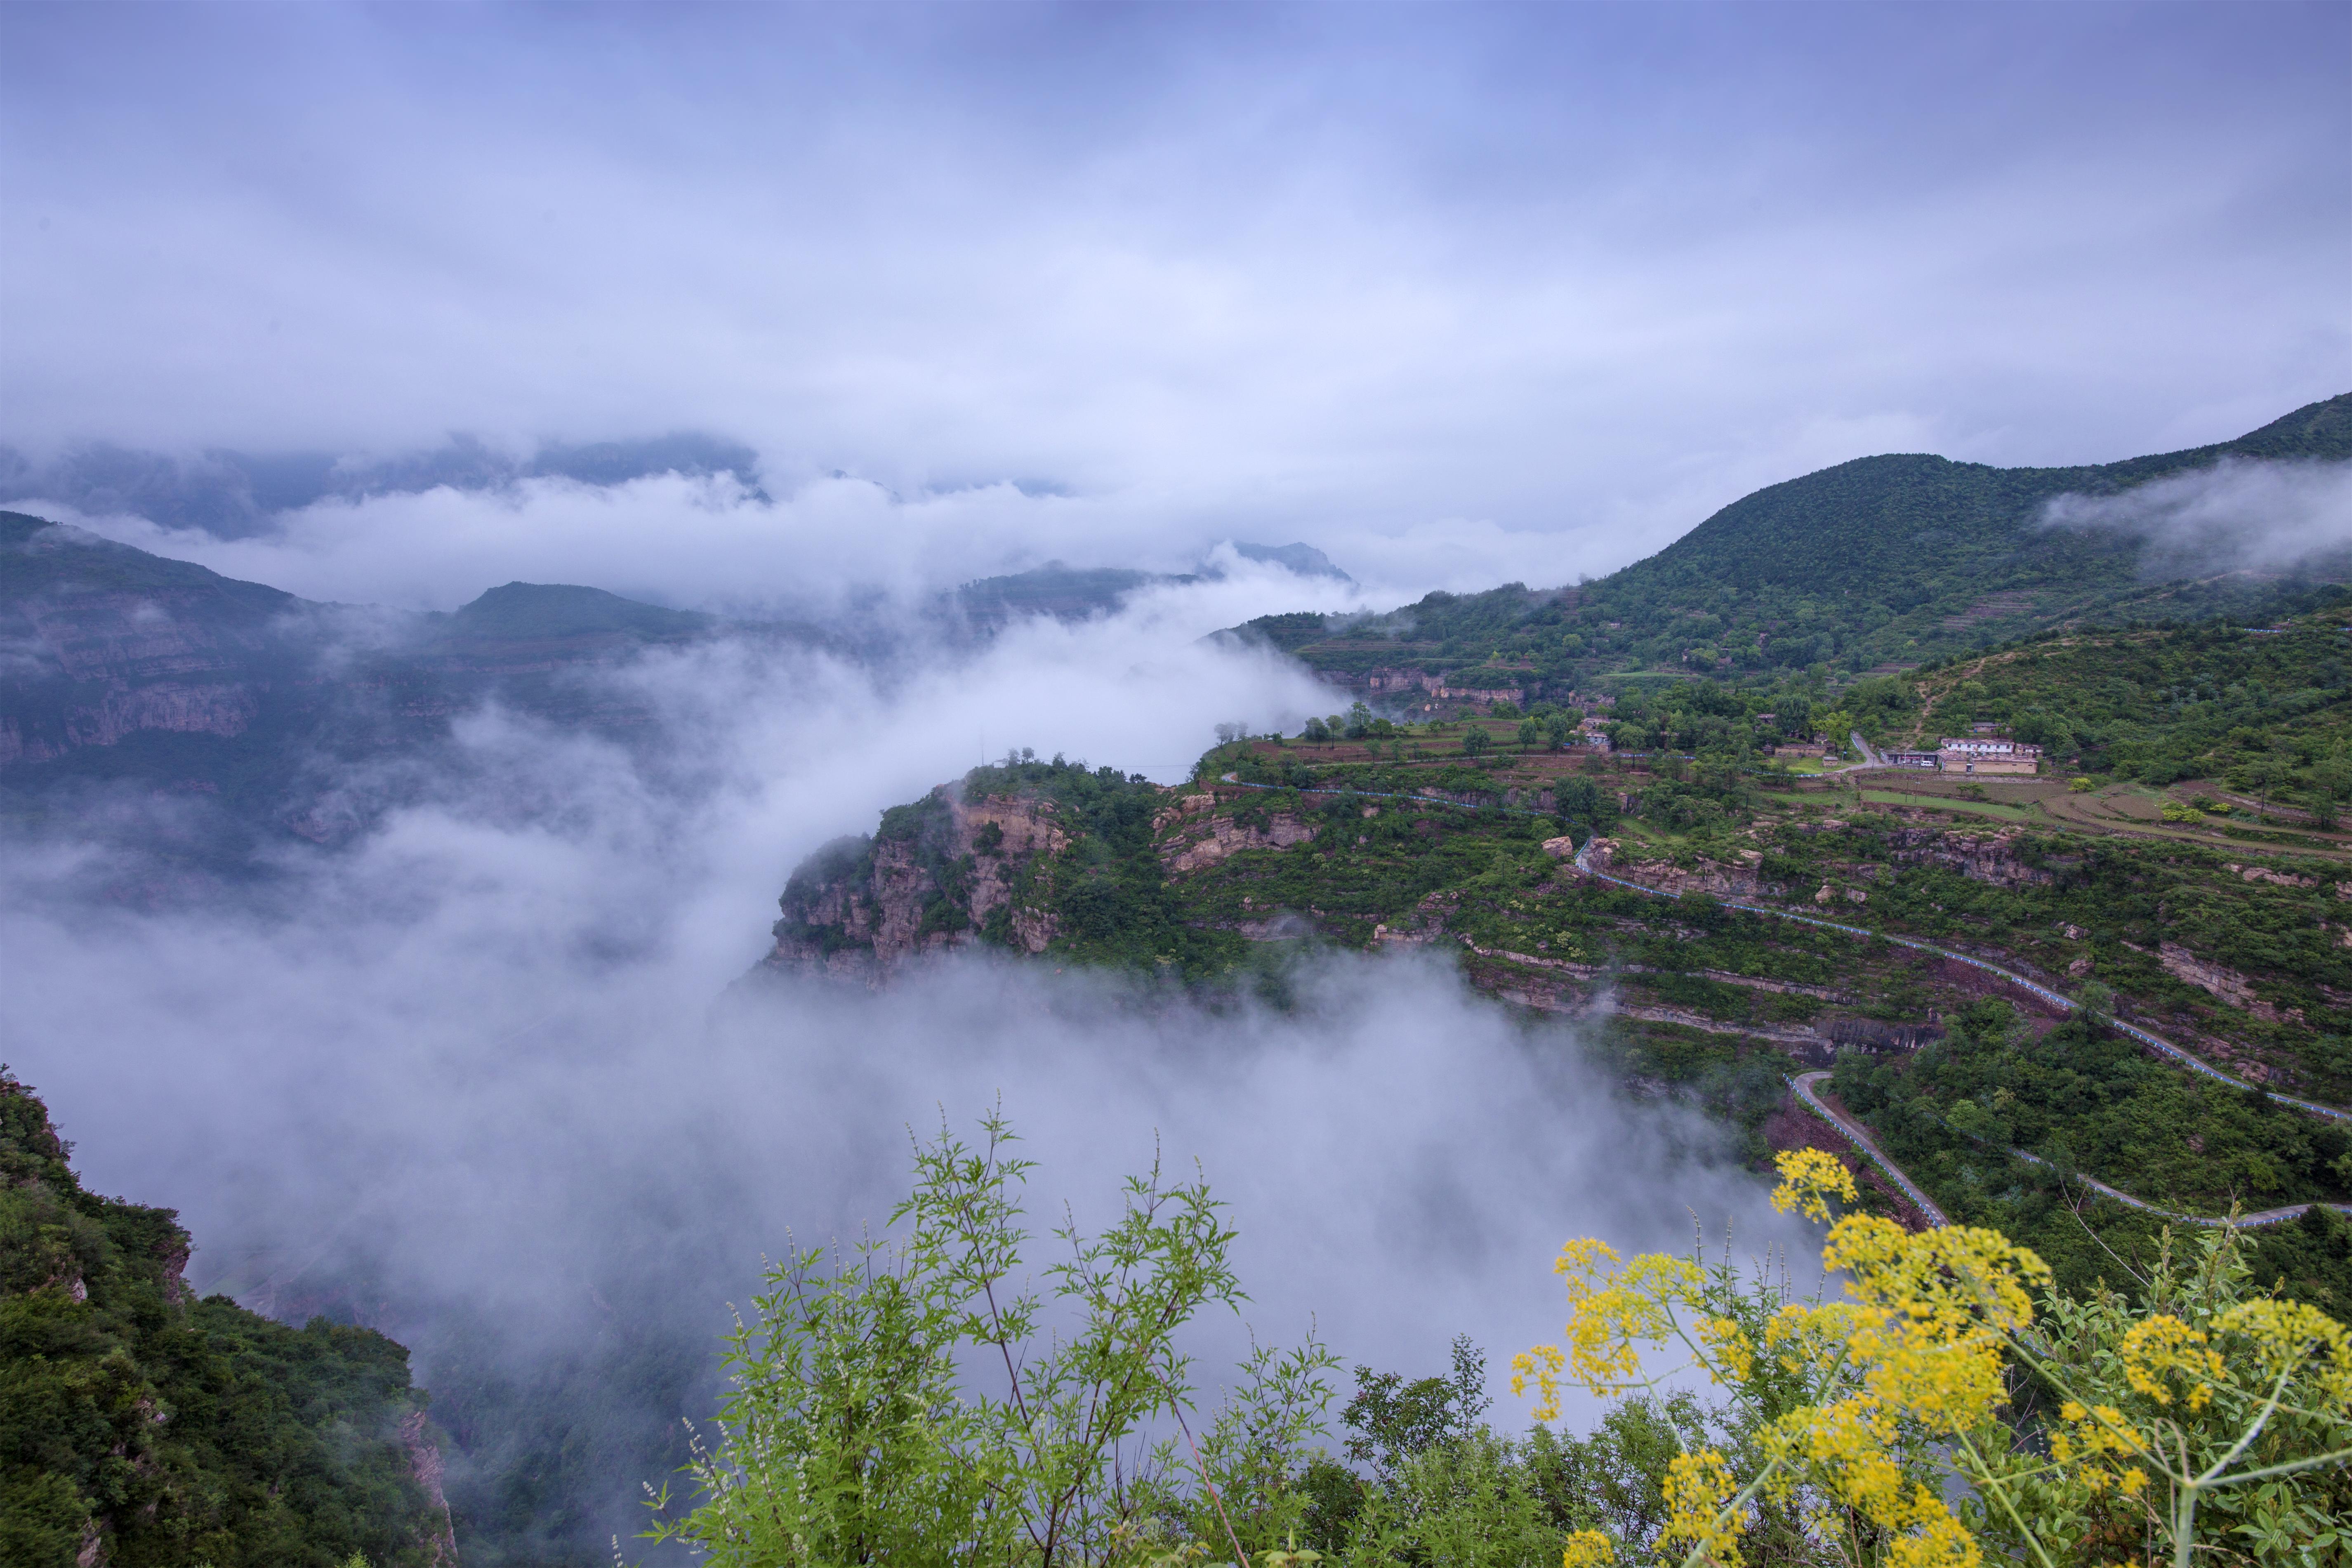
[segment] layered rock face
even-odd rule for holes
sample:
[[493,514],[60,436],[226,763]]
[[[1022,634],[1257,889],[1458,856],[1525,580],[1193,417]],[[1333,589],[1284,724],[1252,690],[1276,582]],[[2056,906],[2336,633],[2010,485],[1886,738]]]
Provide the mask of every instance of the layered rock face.
[[1157,845],[1157,852],[1169,876],[1179,877],[1207,869],[1242,851],[1255,848],[1284,848],[1315,839],[1318,829],[1288,812],[1270,812],[1263,823],[1214,815],[1216,798],[1213,794],[1184,796],[1177,810],[1160,813],[1154,822],[1156,830],[1178,829]]
[[943,784],[897,825],[887,819],[881,837],[835,841],[797,870],[780,902],[782,912],[767,965],[780,970],[810,966],[871,984],[916,954],[968,945],[992,931],[1019,952],[1041,953],[1059,931],[1058,917],[1031,899],[1041,867],[1071,841],[1055,801],[1036,798],[986,797],[968,805]]
[[1621,844],[1617,839],[1594,838],[1584,859],[1591,869],[1639,881],[1642,885],[1678,895],[1699,894],[1722,899],[1750,900],[1778,896],[1782,889],[1760,878],[1761,850],[1738,850],[1728,863],[1702,858],[1688,868],[1663,861],[1625,864],[1620,860]]
[[2017,853],[2024,835],[2021,829],[2004,829],[1987,836],[1941,829],[1906,828],[1890,834],[1890,861],[1897,867],[1940,866],[1974,880],[2006,889],[2049,884],[2055,880],[2052,872],[2026,863]]
[[234,582],[188,563],[164,561],[81,531],[13,514],[0,514],[0,767],[57,759],[83,747],[111,746],[140,731],[235,737],[250,731],[273,696],[299,687],[311,632],[302,600],[261,585]]

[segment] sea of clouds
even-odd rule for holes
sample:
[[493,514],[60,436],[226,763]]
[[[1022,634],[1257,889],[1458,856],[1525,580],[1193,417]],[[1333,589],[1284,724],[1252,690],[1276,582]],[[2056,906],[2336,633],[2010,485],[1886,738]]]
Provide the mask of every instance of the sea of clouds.
[[[1119,1175],[1160,1157],[1179,1175],[1198,1167],[1232,1207],[1248,1313],[1199,1331],[1208,1382],[1255,1336],[1289,1344],[1314,1331],[1350,1363],[1434,1373],[1464,1332],[1503,1359],[1556,1328],[1561,1302],[1546,1265],[1565,1238],[1596,1233],[1624,1249],[1685,1245],[1695,1221],[1753,1251],[1801,1239],[1696,1116],[1632,1102],[1585,1061],[1573,1026],[1528,1026],[1467,990],[1443,954],[1309,960],[1291,1007],[1139,994],[1108,977],[973,955],[922,968],[876,992],[801,978],[740,984],[764,952],[782,881],[805,851],[1014,744],[1179,780],[1219,722],[1281,725],[1342,701],[1290,667],[1198,641],[1247,590],[1231,584],[1147,594],[1124,613],[1076,626],[1029,621],[982,651],[890,683],[828,657],[726,644],[653,658],[613,677],[662,713],[662,758],[488,710],[462,721],[449,773],[342,853],[289,855],[266,900],[139,910],[75,896],[78,846],[56,839],[9,845],[0,945],[8,956],[5,1058],[47,1097],[92,1188],[178,1207],[199,1244],[191,1277],[295,1315],[323,1303],[383,1324],[413,1344],[419,1379],[593,1365],[617,1332],[667,1347],[677,1408],[606,1414],[649,1430],[709,1412],[717,1340],[769,1257],[880,1227],[907,1184],[910,1140],[1000,1106],[1025,1138],[1041,1232],[1068,1201],[1082,1221],[1105,1217]],[[627,1528],[639,1474],[614,1473],[609,1526]],[[618,1444],[606,1463],[642,1465],[646,1447]]]

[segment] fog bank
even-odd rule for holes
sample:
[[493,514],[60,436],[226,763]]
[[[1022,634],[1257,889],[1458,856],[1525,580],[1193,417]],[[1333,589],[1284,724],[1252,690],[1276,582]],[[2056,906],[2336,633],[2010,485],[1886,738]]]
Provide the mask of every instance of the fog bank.
[[2067,494],[2052,499],[2042,511],[2045,526],[2078,529],[2112,529],[2142,537],[2149,546],[2142,564],[2147,574],[2171,576],[2225,571],[2292,569],[2352,551],[2352,463],[2224,458],[2212,467],[2165,477],[2113,495]]
[[[1569,1027],[1527,1028],[1464,987],[1444,956],[1311,958],[1295,977],[1296,1005],[1206,1004],[1040,963],[968,956],[913,973],[877,994],[810,981],[735,984],[764,950],[776,892],[800,855],[978,760],[1016,743],[1178,779],[1220,721],[1270,724],[1338,702],[1293,670],[1192,641],[1180,595],[1150,595],[1125,614],[1075,627],[1028,622],[981,654],[884,689],[847,665],[726,646],[647,660],[611,678],[658,709],[667,742],[656,757],[486,711],[460,723],[447,773],[346,853],[288,857],[268,900],[142,912],[74,899],[70,845],[13,843],[0,858],[0,946],[7,996],[0,1053],[46,1095],[93,1188],[180,1208],[199,1246],[191,1277],[279,1312],[352,1312],[403,1336],[453,1421],[497,1379],[602,1383],[605,1424],[643,1433],[707,1409],[716,1339],[767,1256],[880,1225],[906,1185],[909,1139],[1002,1104],[1041,1163],[1030,1191],[1040,1233],[1067,1199],[1084,1220],[1158,1150],[1177,1172],[1196,1161],[1234,1211],[1252,1331],[1280,1342],[1318,1331],[1350,1363],[1439,1371],[1449,1337],[1467,1331],[1501,1359],[1558,1326],[1549,1258],[1567,1237],[1597,1233],[1623,1248],[1681,1246],[1695,1217],[1758,1247],[1801,1233],[1765,1211],[1752,1179],[1712,1163],[1713,1131],[1685,1113],[1627,1104],[1584,1064]],[[600,1504],[623,1529],[647,1449],[616,1441]],[[1210,1374],[1240,1345],[1240,1324],[1204,1325]],[[495,1469],[503,1438],[472,1429],[472,1463]]]

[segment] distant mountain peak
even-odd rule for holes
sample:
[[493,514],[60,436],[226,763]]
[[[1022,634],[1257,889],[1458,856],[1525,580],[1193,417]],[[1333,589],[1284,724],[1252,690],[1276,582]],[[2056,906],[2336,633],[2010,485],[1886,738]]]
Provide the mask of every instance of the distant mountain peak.
[[449,616],[452,629],[475,637],[526,638],[562,637],[619,633],[663,637],[690,635],[714,625],[713,617],[699,613],[664,608],[584,585],[532,584],[517,581],[489,589]]
[[1245,560],[1281,566],[1298,575],[1311,577],[1324,577],[1349,583],[1355,580],[1339,568],[1319,549],[1302,542],[1294,542],[1279,546],[1234,541],[1232,545],[1236,553]]

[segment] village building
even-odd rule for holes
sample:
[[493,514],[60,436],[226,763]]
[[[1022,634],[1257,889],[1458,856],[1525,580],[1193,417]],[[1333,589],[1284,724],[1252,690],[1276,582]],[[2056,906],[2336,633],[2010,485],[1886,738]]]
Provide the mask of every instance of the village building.
[[1921,751],[1891,751],[1882,753],[1889,766],[1933,771],[1939,767],[1938,752]]
[[1975,774],[2031,774],[2038,772],[2041,748],[2007,739],[1971,735],[1967,737],[1944,737],[1939,741],[1937,764],[1942,771]]

